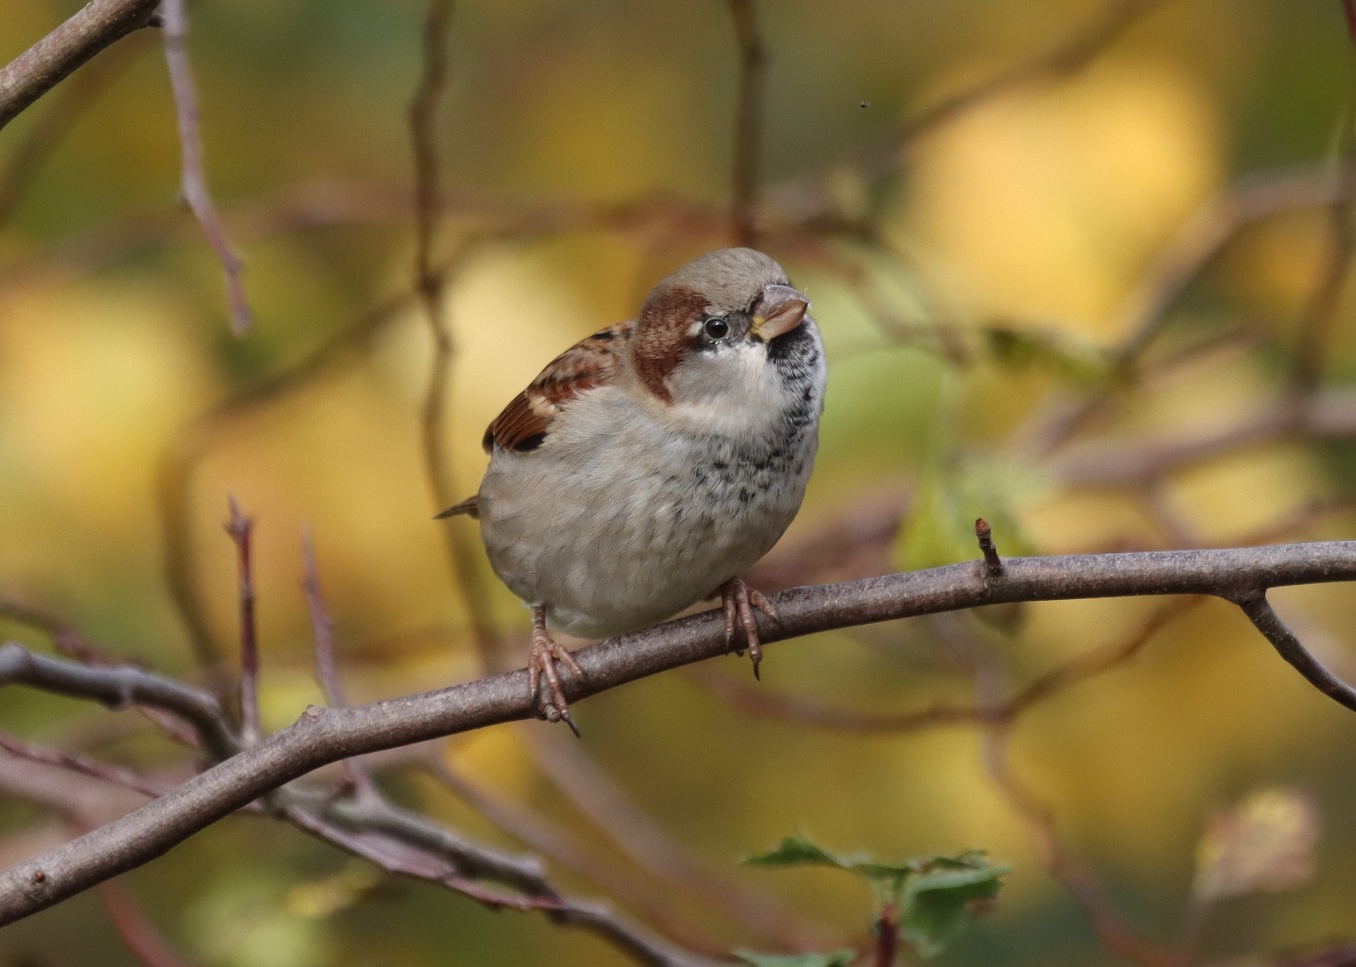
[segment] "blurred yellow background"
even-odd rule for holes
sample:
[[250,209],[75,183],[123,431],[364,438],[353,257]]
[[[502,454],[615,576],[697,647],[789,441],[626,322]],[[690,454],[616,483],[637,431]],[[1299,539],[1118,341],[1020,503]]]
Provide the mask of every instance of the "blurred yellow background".
[[[912,139],[869,179],[857,162],[908,119],[1061,43],[1118,5],[1090,1],[765,0],[758,7],[768,55],[761,177],[766,248],[812,296],[832,366],[818,468],[801,515],[770,562],[881,507],[904,516],[901,539],[781,570],[798,584],[974,557],[971,522],[988,517],[1002,552],[1056,553],[1346,537],[1352,513],[1307,511],[1350,493],[1356,464],[1342,432],[1316,443],[1292,432],[1139,479],[1097,476],[1112,457],[1230,428],[1281,407],[1305,310],[1329,257],[1332,211],[1300,201],[1244,229],[1171,308],[1132,382],[1113,372],[1112,356],[1134,333],[1145,286],[1241,178],[1295,171],[1317,183],[1340,151],[1355,56],[1337,0],[1175,0],[1148,5],[1078,69],[1023,75]],[[420,77],[423,6],[403,0],[194,3],[190,34],[210,185],[242,257],[257,330],[233,340],[219,265],[178,198],[179,148],[159,38],[144,30],[93,60],[89,93],[67,81],[0,134],[0,304],[0,597],[55,613],[114,656],[197,680],[192,634],[165,578],[170,566],[193,602],[212,652],[233,662],[238,644],[234,549],[222,530],[229,495],[255,520],[264,724],[281,729],[320,696],[301,581],[300,532],[313,534],[352,702],[427,690],[479,674],[466,611],[450,574],[419,438],[434,341],[411,291],[415,240],[407,106]],[[458,257],[445,294],[455,342],[445,446],[461,498],[479,481],[483,426],[561,348],[632,313],[653,282],[689,257],[728,242],[737,56],[725,4],[461,0],[453,13],[449,83],[437,123],[445,207],[434,258]],[[1194,945],[1203,961],[1349,938],[1356,919],[1356,720],[1301,681],[1232,607],[1209,601],[1165,623],[1134,660],[1034,707],[1013,729],[1012,769],[1048,808],[1065,844],[1100,876],[1112,905],[1150,942]],[[863,938],[870,897],[839,874],[735,869],[734,863],[800,828],[836,849],[896,857],[980,847],[1015,869],[996,906],[943,960],[958,965],[1087,965],[1119,963],[1045,865],[1031,829],[986,769],[975,725],[866,737],[757,714],[720,696],[753,688],[746,663],[729,659],[621,688],[578,705],[584,752],[698,861],[785,904],[810,934]],[[222,823],[122,879],[166,937],[195,964],[265,966],[628,963],[611,947],[533,915],[497,914],[432,887],[394,882],[283,825],[243,817]],[[1033,605],[1000,620],[912,621],[782,643],[769,650],[760,691],[858,711],[895,712],[974,700],[956,635],[1025,684],[1074,655],[1130,641],[1165,601],[1113,600]],[[1321,816],[1314,876],[1283,891],[1221,900],[1191,925],[1196,847],[1211,815],[1257,788],[1302,789]],[[619,850],[543,773],[540,722],[449,740],[440,758],[471,781],[553,817],[613,864]],[[8,689],[0,728],[154,769],[182,762],[181,753],[138,727],[135,716]],[[0,964],[135,965],[90,893],[0,933]],[[1281,591],[1272,599],[1303,640],[1339,674],[1356,675],[1351,590],[1342,585]],[[693,930],[727,945],[768,946],[770,938],[676,885],[640,872]],[[495,842],[513,842],[426,775],[392,768],[392,796]],[[37,807],[0,798],[0,859],[8,865],[68,835]],[[11,59],[76,9],[74,2],[6,0],[0,60]],[[1352,296],[1333,308],[1316,396],[1339,398],[1356,367]],[[520,663],[529,614],[479,561],[507,663]],[[1113,399],[1074,435],[1041,445],[1062,407],[1111,387]],[[12,172],[47,118],[65,113],[63,134],[22,181]],[[824,198],[870,233],[841,232],[805,221]],[[0,618],[2,636],[46,647],[30,628]],[[345,335],[392,299],[400,303],[356,339]],[[559,871],[579,892],[605,894],[590,878]],[[484,237],[517,212],[520,231]]]

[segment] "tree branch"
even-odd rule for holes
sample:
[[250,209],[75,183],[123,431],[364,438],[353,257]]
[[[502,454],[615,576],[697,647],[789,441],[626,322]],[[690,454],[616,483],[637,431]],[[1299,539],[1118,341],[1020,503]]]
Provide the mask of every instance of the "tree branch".
[[[436,691],[343,709],[309,708],[293,726],[243,751],[128,815],[0,874],[0,925],[25,917],[154,858],[197,831],[297,777],[339,759],[528,717],[535,711],[525,669]],[[765,643],[843,627],[1006,602],[1174,594],[1213,595],[1243,604],[1270,587],[1356,580],[1356,542],[1348,541],[1215,550],[1168,551],[1007,559],[1002,577],[992,577],[978,561],[833,585],[797,588],[772,596],[780,623],[762,629]],[[602,642],[578,653],[587,682],[567,679],[565,688],[571,702],[646,676],[728,652],[719,613],[708,612]],[[7,678],[118,702],[127,669],[87,669],[45,659],[46,674]],[[13,643],[0,650],[0,671],[38,668],[38,659]]]
[[0,129],[40,97],[102,50],[128,34],[151,24],[159,0],[93,0],[0,71]]

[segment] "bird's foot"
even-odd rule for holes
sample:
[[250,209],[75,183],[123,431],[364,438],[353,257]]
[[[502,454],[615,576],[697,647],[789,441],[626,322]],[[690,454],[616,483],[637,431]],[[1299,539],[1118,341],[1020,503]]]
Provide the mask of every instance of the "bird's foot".
[[760,664],[763,654],[754,609],[760,611],[772,621],[780,624],[780,620],[772,606],[760,592],[748,586],[741,578],[735,577],[720,587],[724,619],[724,635],[727,645],[733,646],[735,642],[736,624],[742,629],[744,641],[752,662],[755,678],[760,678]]
[[[539,607],[534,610],[534,622],[527,668],[529,673],[531,696],[541,718],[549,722],[564,721],[576,736],[580,737],[580,732],[573,719],[562,686],[556,662],[561,662],[581,681],[584,677],[583,672],[571,653],[552,639],[545,628],[545,608]],[[542,695],[541,685],[543,677],[546,683],[549,699]]]

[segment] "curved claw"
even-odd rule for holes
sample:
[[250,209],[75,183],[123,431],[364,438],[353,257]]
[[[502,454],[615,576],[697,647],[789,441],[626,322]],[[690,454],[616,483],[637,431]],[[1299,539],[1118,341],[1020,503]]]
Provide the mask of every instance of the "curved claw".
[[[568,702],[565,696],[556,662],[562,663],[580,680],[584,679],[584,673],[570,652],[554,641],[545,628],[545,607],[536,607],[534,611],[534,622],[528,664],[531,699],[536,706],[540,717],[549,722],[564,721],[576,736],[580,738],[580,732],[571,715]],[[544,677],[549,695],[549,700],[543,699],[541,686]]]
[[760,679],[760,665],[763,654],[754,609],[760,611],[772,621],[781,624],[777,614],[765,597],[757,590],[749,587],[742,579],[736,577],[722,585],[720,589],[724,619],[724,634],[727,645],[734,647],[736,622],[742,630],[744,641],[749,653],[756,679]]

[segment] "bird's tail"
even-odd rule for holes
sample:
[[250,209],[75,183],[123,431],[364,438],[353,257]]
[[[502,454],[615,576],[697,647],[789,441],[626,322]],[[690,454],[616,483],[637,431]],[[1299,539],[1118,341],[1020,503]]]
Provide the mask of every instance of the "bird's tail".
[[450,507],[436,515],[436,520],[461,515],[466,515],[476,519],[479,517],[478,496],[472,496]]

